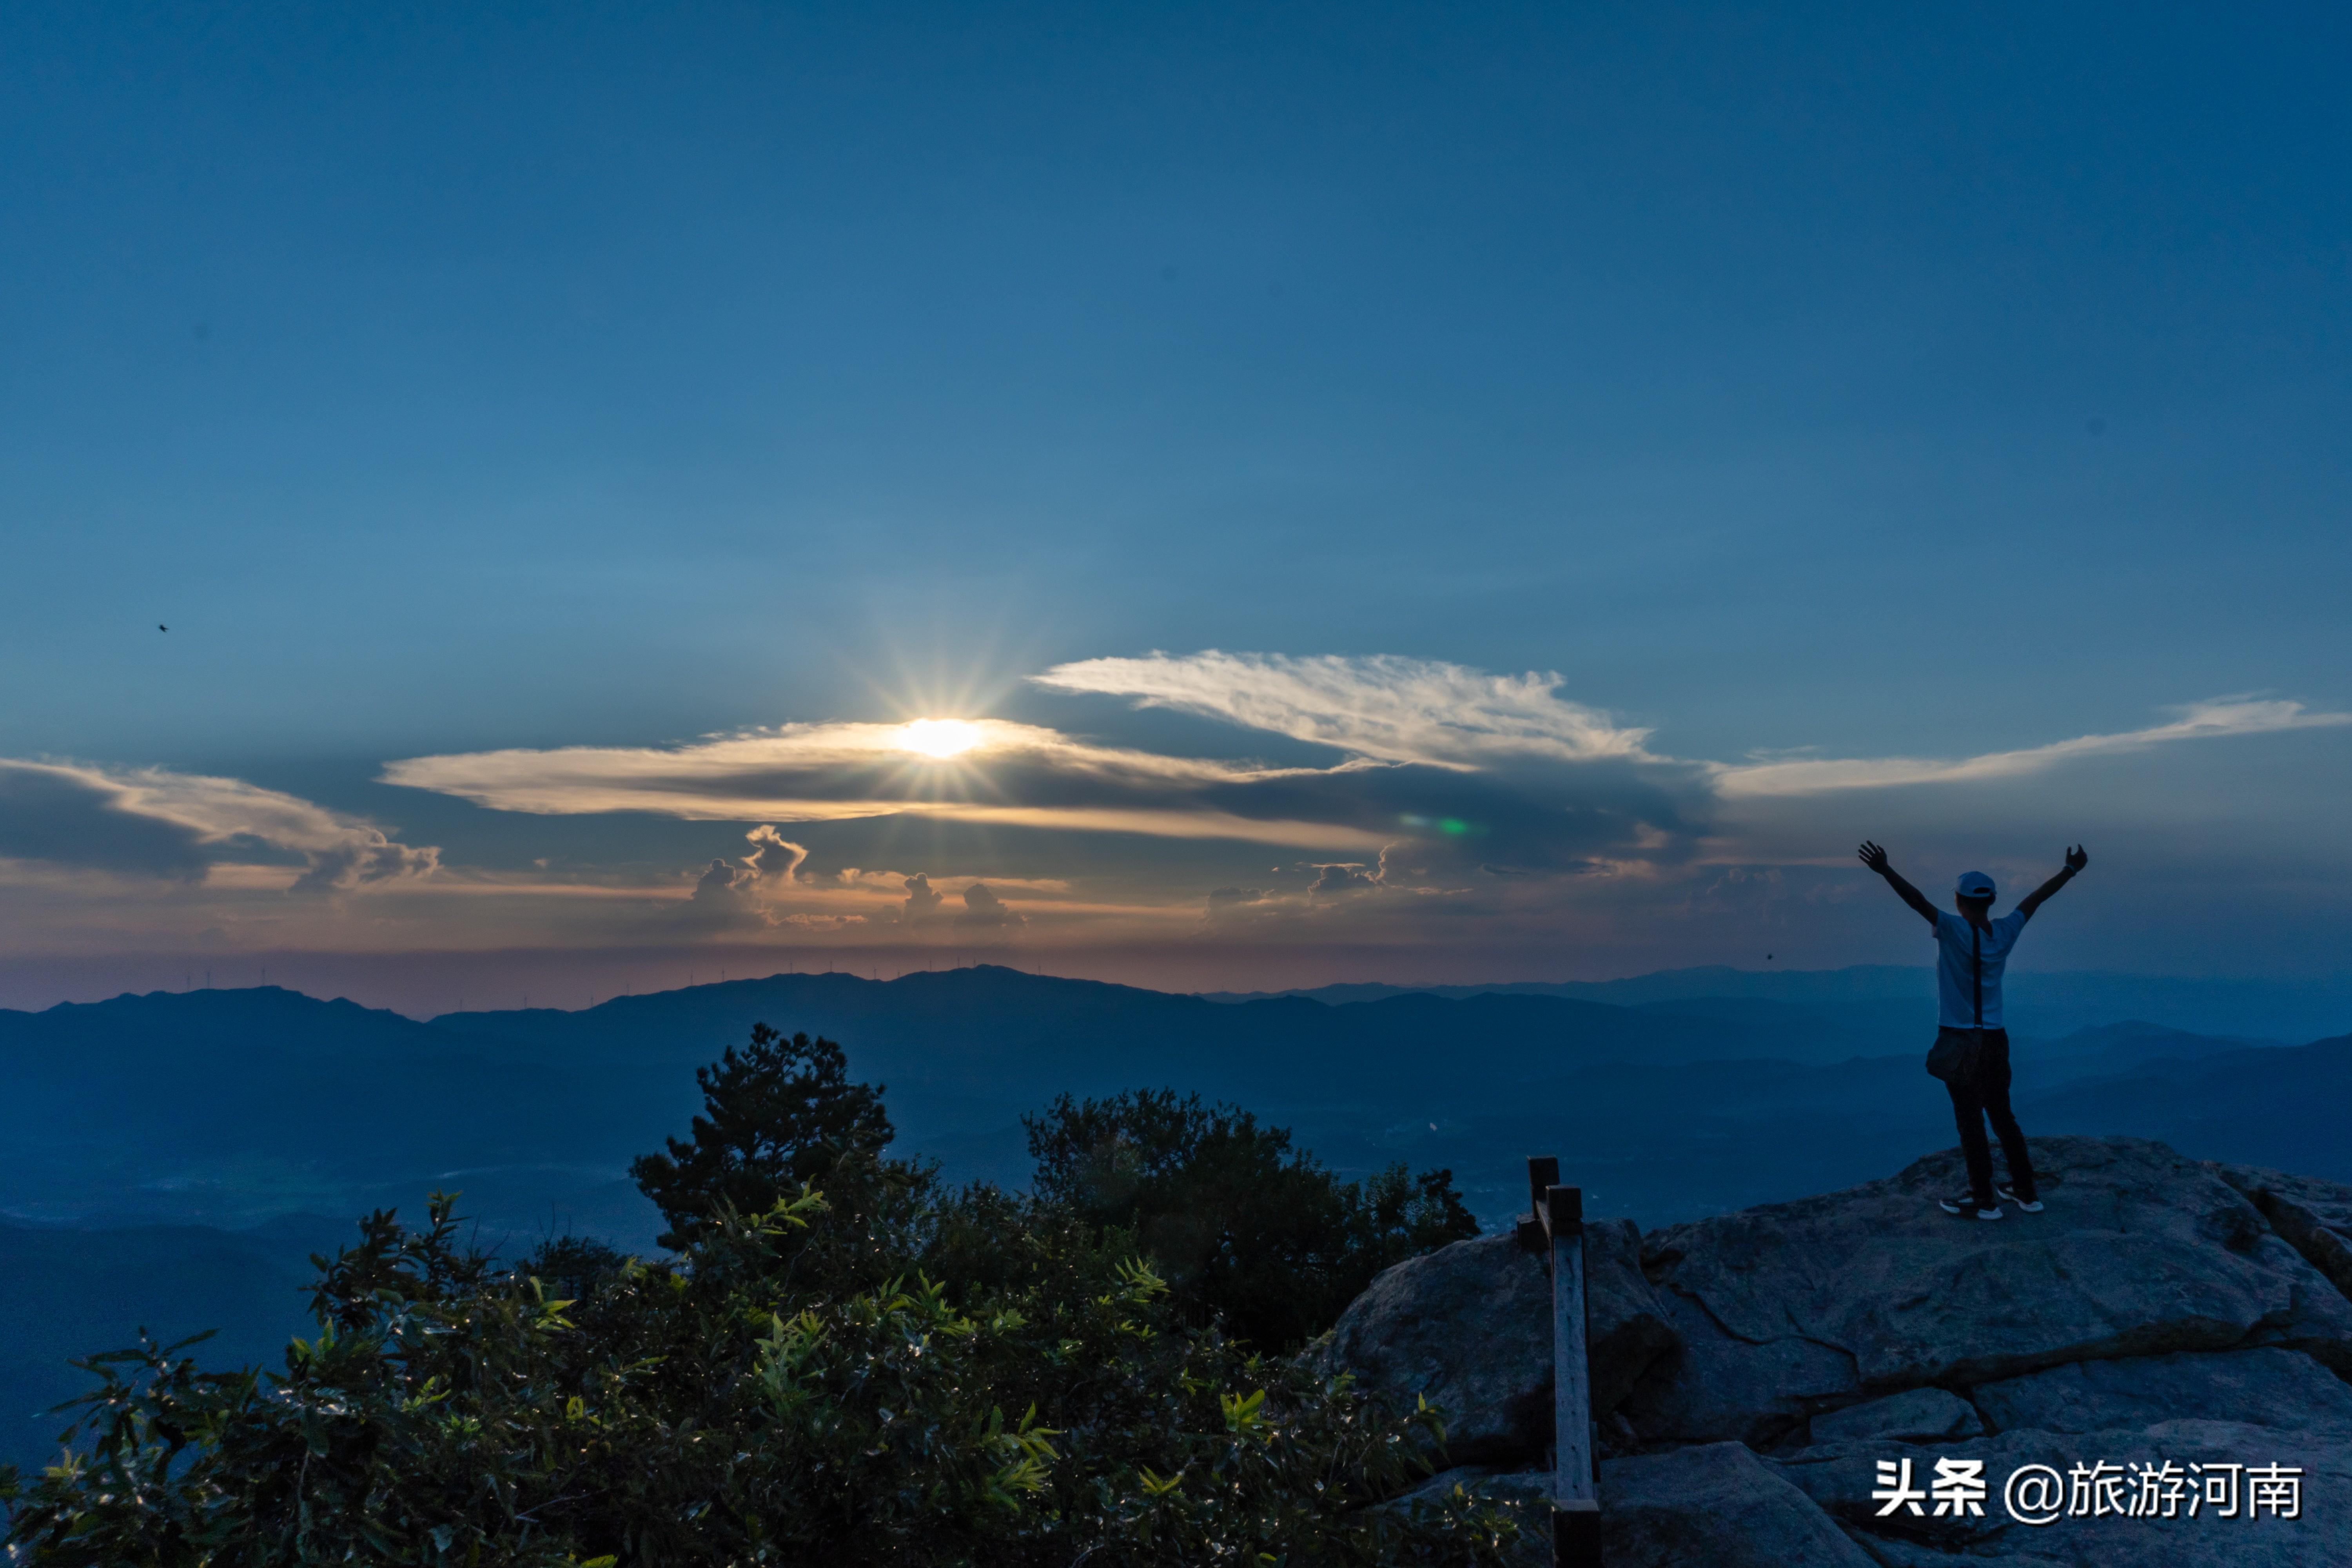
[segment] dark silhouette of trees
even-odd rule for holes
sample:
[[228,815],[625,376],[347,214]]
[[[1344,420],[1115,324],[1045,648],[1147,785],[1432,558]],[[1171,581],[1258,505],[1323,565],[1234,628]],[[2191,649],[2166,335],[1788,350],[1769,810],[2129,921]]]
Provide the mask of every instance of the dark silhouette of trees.
[[551,1239],[511,1268],[467,1247],[452,1197],[435,1194],[420,1230],[383,1210],[362,1221],[358,1244],[318,1263],[316,1340],[294,1342],[280,1370],[205,1373],[177,1346],[142,1345],[80,1362],[100,1383],[83,1401],[76,1454],[36,1479],[0,1467],[1,1551],[60,1568],[213,1563],[496,1563],[518,1568],[941,1563],[981,1568],[1286,1562],[1395,1568],[1499,1563],[1517,1550],[1517,1508],[1463,1494],[1389,1509],[1443,1440],[1438,1411],[1384,1409],[1308,1358],[1261,1353],[1315,1333],[1379,1266],[1472,1229],[1444,1171],[1345,1184],[1247,1113],[1159,1092],[1056,1106],[1030,1123],[1039,1191],[946,1186],[928,1168],[891,1159],[880,1088],[850,1082],[839,1047],[762,1027],[699,1074],[707,1113],[635,1170],[668,1220],[675,1260],[643,1262],[586,1237]]
[[796,1034],[788,1039],[764,1023],[755,1025],[746,1047],[727,1047],[719,1061],[697,1070],[707,1113],[692,1119],[688,1140],[666,1139],[667,1153],[641,1156],[631,1166],[631,1176],[661,1211],[669,1229],[656,1239],[674,1251],[688,1247],[698,1230],[724,1210],[755,1215],[809,1182],[826,1182],[845,1161],[856,1164],[875,1163],[895,1134],[883,1106],[883,1087],[848,1080],[845,1051],[834,1041]]
[[1178,1305],[1197,1321],[1221,1320],[1227,1331],[1268,1350],[1289,1350],[1324,1331],[1379,1271],[1404,1258],[1478,1233],[1444,1169],[1412,1176],[1401,1163],[1361,1183],[1343,1181],[1306,1152],[1294,1148],[1288,1129],[1261,1125],[1252,1112],[1160,1089],[1079,1102],[1066,1094],[1044,1113],[1024,1119],[1036,1168],[1034,1193],[1100,1231],[1126,1233],[1166,1274]]

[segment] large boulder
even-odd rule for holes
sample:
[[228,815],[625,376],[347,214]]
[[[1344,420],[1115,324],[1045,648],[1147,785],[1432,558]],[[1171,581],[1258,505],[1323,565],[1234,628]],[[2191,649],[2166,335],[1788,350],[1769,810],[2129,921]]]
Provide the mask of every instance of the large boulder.
[[1986,1429],[1977,1407],[1948,1391],[1933,1387],[1909,1390],[1813,1417],[1810,1437],[1815,1443],[1888,1438],[1912,1442],[1979,1436]]
[[1612,1568],[1685,1568],[1696,1563],[1716,1568],[1876,1568],[1872,1560],[1803,1492],[1741,1444],[1724,1443],[1606,1461],[1600,1469],[1603,1557]]
[[2207,1167],[2256,1205],[2276,1232],[2347,1296],[2352,1296],[2352,1186],[2259,1167],[2215,1163]]
[[1736,1439],[1759,1447],[1802,1441],[1809,1416],[1904,1390],[1932,1385],[1958,1389],[2085,1360],[2273,1346],[2299,1350],[2338,1371],[2352,1370],[2352,1302],[2278,1234],[2254,1202],[2214,1171],[2146,1140],[2058,1138],[2033,1141],[2047,1212],[1990,1224],[1944,1215],[1932,1200],[1965,1184],[1957,1149],[1919,1161],[1895,1177],[1854,1189],[1682,1225],[1651,1236],[1643,1250],[1645,1271],[1680,1348],[1653,1366],[1624,1408],[1642,1441],[1655,1447]]
[[[1883,1562],[1903,1568],[1939,1558],[1973,1564],[1986,1555],[2024,1554],[2081,1568],[2306,1568],[2352,1563],[2352,1447],[2340,1433],[2297,1432],[2240,1423],[2178,1420],[2134,1429],[2065,1435],[2022,1428],[1971,1440],[1909,1446],[1882,1441],[1822,1446],[1763,1464],[1802,1491]],[[2272,1467],[2301,1471],[2298,1515],[2267,1510],[2248,1518],[2242,1493],[2236,1517],[2217,1517],[2209,1506],[2187,1512],[2186,1484],[2191,1464]],[[1937,1517],[1931,1498],[1915,1516],[1906,1505],[1884,1515],[1879,1466],[1908,1462],[1914,1489],[1928,1488],[1939,1459],[1980,1461],[1988,1485],[1981,1516]],[[2061,1511],[2046,1523],[2021,1521],[2003,1502],[2010,1477],[2025,1466],[2047,1466],[2060,1479]],[[2184,1488],[2168,1518],[2131,1512],[2140,1489],[2134,1466],[2177,1465]],[[2112,1487],[2085,1482],[2077,1500],[2074,1474],[2105,1465]]]
[[[1975,1407],[1995,1429],[2032,1428],[2053,1433],[2137,1430],[2174,1419],[2234,1422],[2286,1430],[2336,1432],[2352,1442],[2352,1388],[2304,1352],[2266,1346],[2249,1350],[2073,1363],[2024,1376],[1979,1384],[1970,1392]],[[1811,1423],[1815,1442],[1837,1440],[1826,1416]]]
[[[1461,1241],[1384,1270],[1342,1316],[1325,1352],[1328,1365],[1354,1373],[1365,1386],[1408,1405],[1421,1395],[1447,1413],[1447,1460],[1457,1465],[1516,1465],[1539,1460],[1553,1436],[1551,1279],[1544,1260],[1507,1234]],[[1587,1227],[1587,1315],[1594,1416],[1601,1418],[1623,1402],[1647,1366],[1674,1344],[1655,1295],[1640,1267],[1640,1236],[1630,1221],[1591,1221]]]
[[[1604,1459],[1599,1471],[1603,1534],[1612,1568],[1698,1563],[1922,1568],[1954,1561],[2025,1568],[2259,1568],[2352,1563],[2352,1308],[2337,1284],[2337,1246],[2352,1247],[2352,1188],[2264,1170],[2195,1163],[2145,1140],[2063,1138],[2035,1141],[2048,1209],[1991,1225],[1942,1215],[1932,1199],[1962,1181],[1958,1151],[1929,1157],[1887,1182],[1678,1226],[1651,1237],[1636,1270],[1631,1226],[1594,1226],[1589,1247],[1596,1417],[1643,1452]],[[1437,1479],[1538,1509],[1549,1475],[1531,1472],[1549,1437],[1549,1281],[1538,1260],[1491,1237],[1390,1270],[1348,1313],[1328,1352],[1396,1394],[1423,1394],[1455,1411],[1457,1436],[1488,1466]],[[2185,1509],[2189,1467],[2273,1467],[2297,1483],[2299,1506],[2222,1518]],[[1881,1466],[1909,1464],[1913,1487],[1933,1486],[1938,1460],[1981,1461],[1989,1488],[1980,1514],[1883,1512]],[[2023,1466],[2048,1466],[2063,1499],[2054,1518],[2025,1521],[2004,1502],[2004,1483]],[[2175,1466],[2170,1518],[2132,1512],[2131,1499],[2155,1497],[2127,1468]]]

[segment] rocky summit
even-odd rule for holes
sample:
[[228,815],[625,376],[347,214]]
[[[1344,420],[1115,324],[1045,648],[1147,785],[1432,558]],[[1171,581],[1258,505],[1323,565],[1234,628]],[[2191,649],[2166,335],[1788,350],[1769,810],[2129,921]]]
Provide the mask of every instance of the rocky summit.
[[[2045,1212],[1987,1223],[1943,1215],[1934,1198],[1966,1186],[1956,1148],[1867,1186],[1676,1226],[1643,1237],[1623,1220],[1588,1227],[1588,1318],[1604,1536],[1611,1568],[1693,1563],[1902,1568],[1976,1562],[2112,1568],[2352,1564],[2352,1187],[2272,1171],[2195,1162],[2143,1139],[2035,1139]],[[1551,1419],[1549,1282],[1543,1262],[1506,1235],[1465,1241],[1388,1270],[1347,1310],[1325,1353],[1369,1385],[1405,1399],[1423,1394],[1449,1412],[1447,1446],[1424,1492],[1464,1488],[1536,1500],[1547,1486]]]

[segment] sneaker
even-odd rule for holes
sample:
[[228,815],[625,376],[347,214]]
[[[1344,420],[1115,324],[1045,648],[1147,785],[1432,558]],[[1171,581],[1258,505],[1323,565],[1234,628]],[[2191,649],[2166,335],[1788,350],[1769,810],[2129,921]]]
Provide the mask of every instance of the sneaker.
[[2011,1187],[2005,1185],[1996,1188],[1998,1196],[2003,1200],[2016,1204],[2022,1213],[2038,1214],[2043,1212],[2045,1205],[2038,1200],[2031,1200],[2019,1197]]
[[1972,1194],[1964,1194],[1957,1196],[1938,1199],[1938,1206],[1948,1214],[1986,1221],[1999,1221],[2004,1216],[2000,1207],[1983,1208],[1977,1206]]

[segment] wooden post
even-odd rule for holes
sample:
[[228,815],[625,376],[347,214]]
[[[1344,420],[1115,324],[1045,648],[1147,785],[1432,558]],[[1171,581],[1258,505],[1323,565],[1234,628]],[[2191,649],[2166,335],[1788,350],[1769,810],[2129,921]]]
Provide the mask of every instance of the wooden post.
[[1534,1218],[1528,1232],[1541,1231],[1553,1283],[1553,1367],[1555,1395],[1555,1451],[1553,1555],[1557,1568],[1601,1568],[1601,1562],[1591,1409],[1583,1221],[1580,1188],[1558,1185],[1558,1160],[1546,1158],[1528,1161]]
[[1554,1560],[1559,1568],[1597,1568],[1601,1563],[1591,1409],[1581,1189],[1554,1185],[1545,1194],[1552,1247],[1555,1406]]
[[1528,1160],[1531,1213],[1539,1224],[1547,1219],[1546,1210],[1547,1195],[1550,1188],[1559,1184],[1559,1163],[1556,1157],[1532,1157]]

